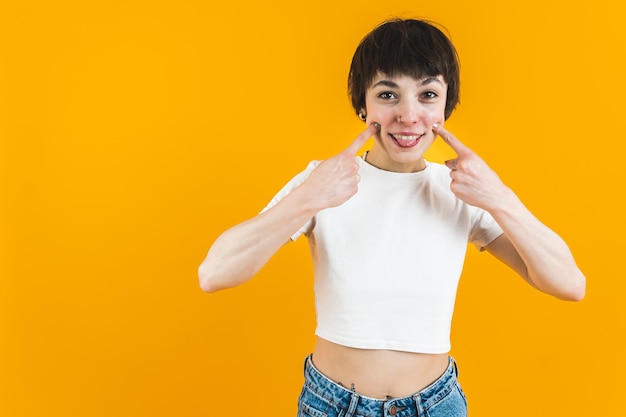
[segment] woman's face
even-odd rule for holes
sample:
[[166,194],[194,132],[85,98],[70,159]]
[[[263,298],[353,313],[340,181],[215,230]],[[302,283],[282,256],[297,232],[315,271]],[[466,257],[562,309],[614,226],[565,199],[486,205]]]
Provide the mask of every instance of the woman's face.
[[410,76],[400,75],[391,77],[379,72],[366,92],[366,124],[378,122],[381,127],[375,138],[375,143],[367,158],[368,162],[381,169],[398,172],[415,172],[425,169],[424,154],[434,141],[436,136],[432,129],[434,122],[443,126],[446,101],[447,85],[441,76],[416,79]]

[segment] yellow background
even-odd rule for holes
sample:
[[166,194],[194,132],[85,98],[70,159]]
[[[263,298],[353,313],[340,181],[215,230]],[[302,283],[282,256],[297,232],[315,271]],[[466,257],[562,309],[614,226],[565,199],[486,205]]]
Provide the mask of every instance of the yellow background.
[[[197,416],[242,415],[294,416],[304,356],[312,349],[314,322],[311,269],[305,238],[285,248],[250,282],[234,290],[207,296],[198,288],[196,270],[213,240],[226,228],[257,213],[274,193],[311,159],[323,159],[343,149],[363,128],[350,109],[344,86],[351,55],[361,37],[381,20],[395,15],[430,18],[447,26],[462,61],[462,104],[446,126],[487,161],[539,217],[566,238],[588,280],[588,295],[581,304],[559,302],[532,290],[492,258],[470,249],[454,320],[453,347],[473,416],[554,416],[619,415],[623,409],[625,283],[623,271],[624,95],[624,2],[612,1],[457,1],[437,2],[356,0],[304,2],[2,0],[0,12],[0,416]],[[441,162],[452,153],[439,141],[428,156]]]

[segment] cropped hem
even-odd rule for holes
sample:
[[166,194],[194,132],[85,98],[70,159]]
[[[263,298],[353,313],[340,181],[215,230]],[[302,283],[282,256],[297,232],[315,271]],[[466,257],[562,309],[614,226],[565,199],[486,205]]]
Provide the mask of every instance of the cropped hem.
[[320,337],[330,342],[340,345],[353,348],[360,349],[391,350],[414,353],[435,354],[448,354],[452,348],[450,343],[435,345],[412,343],[408,341],[401,341],[387,340],[383,341],[367,340],[360,340],[338,337],[324,334],[320,331],[316,331],[316,336]]

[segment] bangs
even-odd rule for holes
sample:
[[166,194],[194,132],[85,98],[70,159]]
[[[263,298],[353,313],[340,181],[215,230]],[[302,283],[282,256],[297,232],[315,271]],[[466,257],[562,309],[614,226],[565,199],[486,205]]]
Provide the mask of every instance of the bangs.
[[448,57],[442,55],[436,39],[428,33],[417,32],[411,36],[406,32],[404,27],[386,27],[373,40],[373,45],[362,49],[368,50],[370,69],[369,79],[370,83],[378,71],[390,76],[406,75],[419,79],[428,76],[443,75],[447,73],[445,66]]

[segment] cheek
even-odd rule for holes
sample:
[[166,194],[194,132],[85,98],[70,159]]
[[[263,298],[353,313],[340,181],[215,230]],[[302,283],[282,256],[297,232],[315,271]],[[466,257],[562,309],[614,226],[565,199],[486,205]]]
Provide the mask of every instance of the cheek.
[[368,123],[374,122],[378,122],[382,125],[386,125],[395,120],[395,116],[393,112],[388,109],[378,107],[374,107],[369,110],[367,115]]
[[425,124],[430,125],[437,123],[442,124],[445,120],[445,105],[443,106],[439,106],[426,109],[428,110],[424,114],[424,120]]

